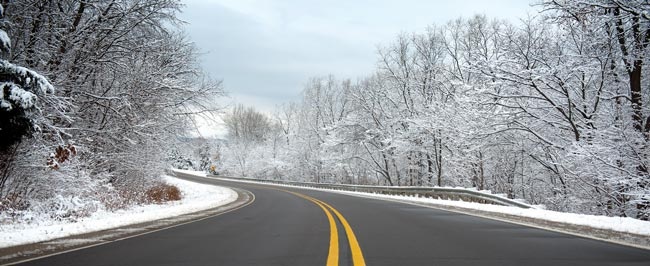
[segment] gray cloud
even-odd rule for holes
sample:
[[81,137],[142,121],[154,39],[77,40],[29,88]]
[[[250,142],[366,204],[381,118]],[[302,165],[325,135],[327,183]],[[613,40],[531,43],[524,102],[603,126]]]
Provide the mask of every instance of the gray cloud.
[[420,1],[413,0],[385,1],[358,0],[354,1],[336,0],[327,1],[303,0],[187,0],[181,18],[188,23],[185,27],[188,34],[203,52],[202,61],[204,68],[212,77],[222,79],[231,96],[230,100],[256,106],[259,110],[269,111],[277,104],[298,99],[303,86],[310,77],[332,74],[342,77],[355,79],[371,73],[376,65],[376,46],[389,44],[401,32],[422,31],[433,23],[441,25],[460,16],[468,17],[478,13],[493,17],[514,20],[526,16],[526,11],[534,11],[525,0],[514,0]]

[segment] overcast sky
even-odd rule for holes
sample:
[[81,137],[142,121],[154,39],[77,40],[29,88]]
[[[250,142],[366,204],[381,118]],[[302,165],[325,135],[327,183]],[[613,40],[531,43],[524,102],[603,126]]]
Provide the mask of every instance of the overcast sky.
[[[201,58],[204,69],[213,78],[221,79],[230,96],[222,104],[242,103],[269,113],[278,104],[299,99],[302,88],[310,77],[333,74],[339,78],[359,78],[371,73],[375,67],[377,58],[377,48],[391,43],[399,33],[422,32],[431,24],[443,25],[450,20],[460,17],[468,18],[476,14],[484,14],[491,18],[501,18],[514,21],[536,13],[527,0],[346,0],[186,0],[181,19],[188,23],[184,27],[189,36],[203,53]],[[223,130],[203,126],[202,135],[223,134]]]

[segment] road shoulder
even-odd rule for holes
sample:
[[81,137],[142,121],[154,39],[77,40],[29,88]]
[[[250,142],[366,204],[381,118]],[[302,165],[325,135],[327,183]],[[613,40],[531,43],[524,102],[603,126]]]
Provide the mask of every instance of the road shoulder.
[[236,192],[238,196],[236,200],[224,205],[209,209],[168,218],[125,226],[94,232],[76,235],[30,244],[14,246],[0,249],[0,265],[10,265],[59,254],[109,243],[150,233],[202,220],[216,216],[242,208],[250,204],[254,201],[255,197],[252,193],[241,189],[231,188]]

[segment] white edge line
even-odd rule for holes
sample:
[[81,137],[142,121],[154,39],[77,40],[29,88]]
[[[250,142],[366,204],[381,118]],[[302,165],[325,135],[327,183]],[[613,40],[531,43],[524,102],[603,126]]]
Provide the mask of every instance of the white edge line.
[[[580,237],[610,243],[637,248],[645,250],[650,250],[650,246],[646,246],[615,240],[586,235],[554,228],[528,223],[509,220],[498,217],[494,217],[458,210],[452,210],[430,205],[423,203],[419,203],[407,200],[394,199],[375,197],[368,195],[357,194],[352,191],[347,191],[307,187],[303,187],[290,185],[269,183],[244,180],[239,180],[227,178],[213,177],[205,177],[212,179],[218,179],[243,183],[247,183],[264,184],[274,186],[278,186],[291,187],[300,189],[313,190],[334,193],[356,197],[380,200],[406,204],[433,209],[463,214],[482,218],[504,222],[529,227]],[[567,223],[571,225],[590,227],[591,226]],[[499,213],[483,210],[478,210],[481,211],[491,213]],[[623,232],[612,230],[613,232],[626,233],[628,232]],[[533,219],[539,219],[525,216],[520,216]],[[541,220],[552,222],[556,221],[540,219]],[[603,229],[601,228],[593,228],[596,229]],[[518,216],[518,215],[511,214],[511,215]]]
[[[530,223],[516,221],[495,217],[457,210],[446,209],[444,208],[405,200],[381,198],[375,198],[368,196],[347,194],[345,193],[338,193],[341,194],[355,196],[371,199],[376,199],[398,203],[400,203],[444,211],[452,212],[462,214],[493,220],[529,227],[550,231],[558,233],[566,234],[589,239],[632,247],[646,250],[650,250],[650,247],[636,244],[598,237],[589,235],[585,235],[577,233],[554,228],[552,227],[548,227]],[[484,212],[493,213],[488,211],[479,210]],[[544,221],[555,222],[549,220]],[[580,226],[587,226],[585,225],[577,225]],[[570,225],[576,225],[575,223]],[[594,229],[600,229],[599,227]]]
[[[15,265],[45,258],[63,254],[94,247],[116,242],[149,234],[192,223],[215,217],[234,211],[238,210],[247,206],[251,204],[256,200],[255,195],[251,192],[247,190],[241,189],[248,193],[252,196],[252,200],[245,204],[241,206],[231,209],[209,216],[198,219],[185,222],[179,224],[175,224],[170,226],[157,229],[138,234],[99,243],[58,252],[37,257],[5,264],[0,265],[1,266]],[[158,220],[149,221],[149,222],[154,222]],[[106,230],[112,230],[111,228]]]

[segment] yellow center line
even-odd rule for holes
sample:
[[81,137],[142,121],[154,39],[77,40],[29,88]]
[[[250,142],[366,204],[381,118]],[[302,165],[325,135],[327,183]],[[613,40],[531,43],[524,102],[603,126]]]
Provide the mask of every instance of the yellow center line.
[[328,207],[331,211],[335,213],[338,218],[343,226],[347,235],[350,248],[352,254],[353,266],[365,266],[365,260],[359,244],[355,235],[351,227],[347,221],[341,213],[334,208],[328,204],[317,199],[313,199],[316,201]]
[[331,213],[321,204],[315,201],[307,199],[315,203],[322,208],[326,215],[328,219],[330,227],[330,243],[328,257],[326,266],[337,266],[339,261],[339,247],[338,232],[337,228],[336,223]]
[[357,239],[351,227],[342,214],[330,205],[322,201],[302,194],[285,190],[281,190],[290,193],[308,200],[316,204],[323,209],[327,216],[330,226],[330,245],[327,263],[328,266],[334,265],[338,265],[339,261],[338,232],[335,221],[329,210],[335,213],[345,230],[346,235],[347,235],[354,266],[365,266],[365,261]]

